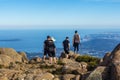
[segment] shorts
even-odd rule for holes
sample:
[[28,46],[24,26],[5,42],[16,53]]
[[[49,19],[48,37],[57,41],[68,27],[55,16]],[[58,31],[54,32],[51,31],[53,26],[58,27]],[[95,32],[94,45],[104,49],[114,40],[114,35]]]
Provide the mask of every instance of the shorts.
[[45,49],[44,51],[44,55],[47,55],[48,54],[48,50]]
[[56,56],[54,51],[49,52],[51,51],[49,51],[48,54],[49,57],[55,57]]
[[64,48],[65,53],[68,54],[69,54],[69,49],[66,49]]

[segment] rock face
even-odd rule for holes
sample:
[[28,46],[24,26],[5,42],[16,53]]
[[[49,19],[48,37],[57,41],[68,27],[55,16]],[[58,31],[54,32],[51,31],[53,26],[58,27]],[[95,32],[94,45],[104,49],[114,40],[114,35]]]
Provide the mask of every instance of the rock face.
[[42,74],[35,76],[34,80],[53,80],[54,76],[53,74],[49,73],[44,73],[46,74]]
[[29,62],[27,61],[29,61],[25,52],[19,52],[19,53],[22,57],[22,62],[27,63]]
[[102,67],[98,66],[95,70],[96,71],[93,71],[89,77],[88,76],[87,80],[96,80],[95,77],[92,77],[95,75],[97,79],[98,80],[120,80],[120,44],[118,44],[113,50],[111,53],[108,53],[104,56],[103,61],[100,65],[104,67]]
[[112,52],[111,55],[112,61],[111,74],[111,80],[120,80],[120,44],[118,44]]
[[14,49],[8,48],[0,48],[0,65],[7,66],[9,66],[10,63],[17,62],[22,62],[22,58],[21,60],[22,56],[19,55]]
[[103,66],[100,66],[98,67],[91,73],[90,74],[87,78],[86,80],[110,80],[108,72],[109,69],[107,67]]
[[99,64],[102,66],[108,66],[110,64],[111,60],[110,55],[111,57],[111,53],[106,53],[104,57],[103,56],[103,61]]
[[[68,53],[69,59],[75,59],[79,56],[81,55],[79,54],[75,54],[74,52],[70,51],[69,55]],[[66,53],[62,52],[60,56],[60,58],[66,58]]]
[[39,57],[36,57],[32,59],[28,62],[34,64],[35,63],[39,63],[43,60]]
[[22,62],[21,58],[23,57],[19,55],[14,49],[10,48],[0,48],[0,53],[8,56],[12,58],[14,62],[15,61]]
[[[0,78],[5,78],[3,80],[5,79],[5,80],[10,80],[10,79],[13,79],[14,80],[15,76],[13,75],[20,74],[21,73],[21,71],[16,71],[16,70],[9,70],[9,69],[0,69],[0,73],[2,74],[0,76],[2,76],[2,77],[0,77]],[[2,79],[1,79],[2,80]]]
[[63,60],[62,58],[62,62],[65,64],[62,69],[62,73],[67,74],[72,73],[80,75],[81,74],[85,74],[83,73],[87,72],[87,63],[79,63],[75,61],[68,59],[64,58]]
[[120,80],[120,45],[119,43],[111,53],[107,53],[102,60],[103,60],[97,68],[96,68],[92,71],[87,71],[87,67],[90,66],[85,62],[76,62],[75,60],[79,55],[80,54],[75,54],[72,52],[70,52],[69,57],[69,59],[65,59],[66,56],[63,52],[60,59],[57,59],[58,64],[50,64],[48,60],[50,59],[46,59],[43,63],[42,58],[38,57],[36,57],[30,60],[28,60],[27,55],[23,52],[19,52],[19,53],[14,50],[15,49],[9,48],[0,48],[0,80]]

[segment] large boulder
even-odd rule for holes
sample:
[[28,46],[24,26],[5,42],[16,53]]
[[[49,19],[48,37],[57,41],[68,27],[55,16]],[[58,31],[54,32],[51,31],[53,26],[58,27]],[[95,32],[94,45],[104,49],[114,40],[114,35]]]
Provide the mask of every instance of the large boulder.
[[111,55],[112,60],[111,71],[111,80],[120,80],[120,44],[118,44],[112,52]]
[[27,56],[25,52],[19,52],[19,53],[22,57],[22,62],[27,63],[28,63],[29,59],[28,60]]
[[45,74],[40,74],[36,76],[35,76],[34,80],[53,80],[54,76],[53,74],[49,73],[43,73]]
[[8,56],[13,59],[13,62],[22,62],[22,56],[17,53],[14,49],[10,48],[0,48],[0,53]]
[[77,54],[71,51],[70,50],[69,57],[71,59],[75,59],[79,56],[81,55],[79,54]]
[[20,52],[20,54],[15,51],[14,49],[10,48],[0,48],[0,65],[5,66],[6,66],[6,67],[10,65],[10,63],[20,63],[18,62],[22,63],[23,61],[23,63],[28,61],[26,54],[22,52],[21,54]]
[[65,64],[62,69],[62,73],[67,74],[72,73],[77,74],[80,75],[78,74],[83,74],[87,72],[87,62],[85,65],[85,62],[80,63],[73,60],[64,58],[63,60],[62,58],[62,63],[64,63]]
[[61,79],[62,80],[81,80],[81,76],[79,75],[70,74],[66,74],[62,76]]
[[110,80],[110,77],[108,73],[109,69],[109,68],[102,66],[98,66],[94,71],[90,73],[90,75],[85,79],[88,80]]
[[32,58],[29,62],[31,64],[39,63],[43,61],[42,60],[40,57],[36,57]]
[[3,76],[4,77],[0,77],[0,80],[10,80],[8,78]]
[[103,58],[102,62],[99,64],[102,66],[109,66],[111,62],[111,53],[109,51],[108,54],[107,52]]
[[[79,54],[75,54],[74,52],[70,51],[68,55],[69,56],[69,59],[75,59],[79,56],[81,55]],[[66,58],[67,56],[67,54],[64,52],[62,52],[60,56],[60,58]]]
[[10,57],[6,55],[2,54],[0,54],[0,67],[2,68],[10,65],[11,62],[13,62],[13,59]]
[[71,80],[75,78],[75,75],[73,74],[66,74],[62,76],[61,80]]
[[[1,77],[0,75],[0,80],[17,80],[15,78],[15,75],[21,74],[23,72],[14,70],[6,69],[0,69]],[[3,78],[4,79],[2,79],[2,78]]]

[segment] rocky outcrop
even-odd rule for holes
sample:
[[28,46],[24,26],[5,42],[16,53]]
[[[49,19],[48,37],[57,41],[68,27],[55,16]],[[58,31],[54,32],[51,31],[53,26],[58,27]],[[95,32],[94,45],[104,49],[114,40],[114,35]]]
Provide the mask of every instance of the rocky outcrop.
[[35,76],[34,80],[53,80],[54,79],[54,75],[50,73],[46,73],[44,74],[40,74],[36,76]]
[[111,61],[111,53],[109,52],[110,53],[106,53],[102,60],[103,61],[99,64],[102,66],[106,66],[110,65]]
[[76,77],[75,76],[74,74],[66,74],[62,76],[61,80],[70,80]]
[[[56,65],[49,64],[48,58],[44,63],[40,57],[36,57],[30,60],[28,60],[27,55],[23,52],[16,52],[14,49],[10,48],[0,48],[0,69],[1,67],[0,72],[0,80],[61,80],[61,77],[58,75],[54,75],[52,74],[57,74],[61,73],[62,75],[62,71],[60,71],[64,66],[63,64],[61,65],[54,64]],[[63,58],[65,59],[62,59],[62,64],[63,62],[66,66],[69,66],[69,69],[67,67],[68,71],[70,68],[71,70],[71,72],[75,72],[76,70],[76,72],[82,69],[82,64],[79,63],[74,60],[67,59]],[[68,74],[69,75],[65,74],[67,75],[63,76],[62,77],[67,80],[67,77],[70,77],[70,79],[74,78],[74,79],[78,80],[80,79],[80,75],[70,74],[72,75]],[[71,65],[74,65],[72,68]],[[77,74],[81,74],[79,73],[81,72],[77,73]],[[64,71],[63,72],[64,74]],[[54,73],[55,72],[57,73]],[[75,76],[72,76],[73,75]]]
[[10,57],[6,55],[2,54],[0,54],[0,67],[4,67],[9,66],[12,61],[13,63],[13,59]]
[[41,57],[36,57],[30,60],[28,60],[27,55],[23,52],[16,52],[14,49],[10,48],[0,48],[0,80],[120,80],[120,44],[118,44],[112,52],[108,53],[106,53],[104,57],[101,61],[102,61],[99,66],[92,71],[88,71],[87,66],[88,68],[90,64],[85,62],[80,62],[82,61],[77,62],[75,61],[78,56],[80,56],[79,54],[75,54],[72,52],[70,52],[69,57],[69,59],[66,58],[66,54],[64,53],[62,53],[60,59],[57,59],[58,64],[51,64],[49,63],[49,59],[45,59],[47,60],[43,62]]
[[25,52],[18,52],[22,57],[22,62],[27,63],[29,62],[27,61],[29,61]]
[[43,60],[39,57],[34,57],[36,58],[32,58],[29,62],[30,64],[39,63]]
[[[11,70],[10,69],[0,69],[0,73],[1,75],[0,75],[1,77],[0,78],[5,78],[3,80],[6,79],[6,80],[10,80],[13,79],[14,80],[15,77],[15,75],[21,74],[21,71]],[[2,79],[1,80],[2,80]]]
[[111,67],[111,80],[120,80],[120,44],[118,44],[112,52],[111,55],[112,61],[111,64],[112,62]]
[[85,74],[83,73],[87,72],[87,63],[82,63],[84,62],[79,63],[70,59],[68,59],[64,58],[63,60],[62,58],[62,62],[65,64],[62,69],[62,73],[67,74],[72,73],[80,75],[81,74]]
[[14,49],[10,48],[0,48],[0,65],[2,66],[6,66],[7,67],[12,63],[17,63],[18,62],[23,63],[28,61],[28,60],[25,53],[23,53],[23,52],[19,54],[20,53],[17,53]]
[[[68,55],[69,57],[69,59],[75,59],[79,56],[81,55],[79,54],[77,54],[71,51],[70,51]],[[66,58],[66,53],[64,52],[62,52],[60,56],[60,58]]]
[[[104,66],[110,69],[108,71],[110,78],[107,80],[120,80],[120,44],[118,44],[113,50],[111,53],[106,53],[101,64],[100,65]],[[104,75],[105,75],[105,74],[104,73]]]
[[92,72],[90,74],[87,78],[86,80],[110,80],[109,74],[108,71],[109,69],[106,67],[104,66],[100,66],[98,67]]
[[22,62],[22,58],[21,60],[22,56],[19,55],[14,49],[10,48],[0,48],[0,52],[2,55],[6,55],[9,56],[12,60],[13,58],[13,62],[16,62],[14,61],[18,62]]

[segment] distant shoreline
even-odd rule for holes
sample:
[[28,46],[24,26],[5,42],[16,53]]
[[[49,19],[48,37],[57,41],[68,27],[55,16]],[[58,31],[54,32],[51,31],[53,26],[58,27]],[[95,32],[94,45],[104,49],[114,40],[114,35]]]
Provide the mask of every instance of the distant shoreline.
[[21,39],[1,39],[0,42],[6,42],[17,41],[21,41]]

